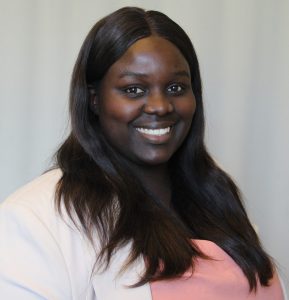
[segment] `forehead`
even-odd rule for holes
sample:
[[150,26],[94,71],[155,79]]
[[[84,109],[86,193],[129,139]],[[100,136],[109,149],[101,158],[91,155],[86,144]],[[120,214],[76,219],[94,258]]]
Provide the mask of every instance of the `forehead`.
[[178,48],[174,44],[167,40],[163,38],[156,36],[149,36],[151,37],[144,38],[137,41],[132,45],[128,49],[110,68],[107,73],[131,71],[137,70],[139,72],[145,72],[152,73],[166,71],[170,70],[172,72],[187,71],[185,72],[190,73],[190,69],[188,63]]

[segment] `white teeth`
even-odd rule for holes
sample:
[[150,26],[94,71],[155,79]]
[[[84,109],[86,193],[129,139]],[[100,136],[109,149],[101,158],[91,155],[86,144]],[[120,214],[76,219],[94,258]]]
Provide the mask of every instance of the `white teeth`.
[[170,132],[171,128],[172,127],[169,127],[165,128],[154,129],[140,128],[136,128],[136,130],[142,133],[144,133],[150,135],[154,135],[159,136],[164,135]]

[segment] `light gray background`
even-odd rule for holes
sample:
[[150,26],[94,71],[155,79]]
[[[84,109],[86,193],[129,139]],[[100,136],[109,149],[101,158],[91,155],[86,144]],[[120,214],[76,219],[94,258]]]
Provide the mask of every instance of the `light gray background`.
[[82,41],[90,28],[96,20],[117,8],[128,5],[160,10],[166,13],[186,30],[193,42],[199,57],[203,81],[207,123],[206,137],[209,149],[218,162],[230,173],[240,186],[251,220],[256,224],[261,238],[266,248],[277,261],[282,275],[288,285],[289,269],[289,133],[289,0],[219,0],[133,1],[37,0],[0,0],[0,187],[0,199],[2,200],[17,188],[43,172],[50,164],[52,155],[68,132],[67,104],[69,83],[72,68]]

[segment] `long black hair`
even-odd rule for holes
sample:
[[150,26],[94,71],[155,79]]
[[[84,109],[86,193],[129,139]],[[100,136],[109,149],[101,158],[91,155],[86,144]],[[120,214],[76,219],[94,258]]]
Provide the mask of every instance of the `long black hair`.
[[[97,22],[84,41],[74,68],[70,91],[70,110],[72,131],[57,153],[57,163],[64,174],[58,184],[56,199],[59,211],[62,201],[71,217],[76,214],[88,238],[92,241],[96,231],[102,248],[97,259],[108,266],[113,252],[128,242],[132,242],[131,253],[127,266],[142,255],[146,257],[146,269],[141,279],[136,285],[140,285],[150,281],[181,276],[189,267],[193,267],[196,257],[207,258],[190,239],[204,239],[213,241],[229,254],[240,267],[247,278],[251,290],[256,289],[258,279],[262,285],[268,285],[273,275],[273,264],[262,248],[255,232],[251,225],[241,201],[238,189],[228,175],[218,167],[208,153],[204,144],[204,121],[201,80],[197,57],[190,39],[181,27],[165,15],[156,11],[148,11],[133,7],[126,7],[116,11]],[[188,136],[169,162],[169,168],[171,181],[173,210],[167,208],[145,190],[141,183],[126,169],[120,157],[108,143],[101,132],[97,117],[90,108],[90,86],[97,87],[112,64],[118,60],[132,44],[138,40],[152,35],[157,35],[173,43],[181,52],[190,66],[193,93],[196,99],[196,110]],[[160,260],[164,268],[159,270]]]

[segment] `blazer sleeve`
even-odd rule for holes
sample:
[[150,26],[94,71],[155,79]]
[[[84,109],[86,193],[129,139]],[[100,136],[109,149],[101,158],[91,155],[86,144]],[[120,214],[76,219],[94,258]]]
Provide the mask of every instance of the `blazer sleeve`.
[[72,299],[71,292],[71,286],[67,268],[64,257],[58,244],[47,225],[30,208],[18,203],[8,203],[0,204],[0,299],[7,300],[15,299],[28,300],[34,300],[47,299],[51,300]]

